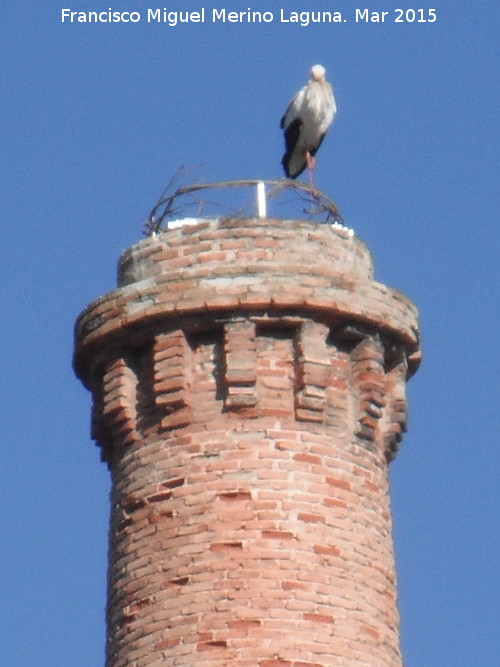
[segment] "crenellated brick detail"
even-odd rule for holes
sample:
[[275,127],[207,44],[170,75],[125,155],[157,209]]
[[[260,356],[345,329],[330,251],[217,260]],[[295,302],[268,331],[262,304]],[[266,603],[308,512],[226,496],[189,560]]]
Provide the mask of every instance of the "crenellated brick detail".
[[226,410],[245,410],[245,417],[257,417],[257,411],[250,409],[256,407],[257,399],[255,386],[257,361],[256,352],[256,328],[254,323],[247,319],[237,319],[224,323],[224,360],[225,364],[224,375],[226,392],[224,404]]
[[353,402],[353,397],[351,391],[351,361],[349,352],[345,348],[344,343],[334,335],[330,334],[329,346],[331,353],[330,361],[331,365],[330,380],[326,393],[326,404],[325,425],[330,428],[334,428],[337,432],[347,434],[351,431],[354,411]]
[[[294,415],[296,420],[321,424],[326,420],[331,425],[341,420],[345,426],[350,403],[355,396],[356,436],[374,448],[382,443],[389,461],[395,457],[406,426],[406,406],[405,393],[408,365],[404,348],[396,345],[386,350],[379,335],[349,324],[338,327],[333,332],[325,325],[306,318],[290,336],[293,343],[293,355],[289,360],[293,375]],[[152,367],[151,378],[146,375],[144,362],[137,367],[131,352],[115,358],[105,365],[100,381],[93,383],[92,436],[102,448],[103,460],[109,460],[111,443],[131,444],[144,435],[144,422],[155,431],[157,422],[166,430],[185,427],[193,421],[193,408],[192,402],[192,351],[187,337],[182,329],[155,335],[150,354],[146,348],[144,357]],[[221,380],[224,391],[223,409],[251,419],[263,414],[286,414],[286,410],[280,409],[266,393],[277,387],[279,382],[285,387],[284,370],[259,368],[257,353],[258,332],[255,322],[247,318],[234,318],[223,323],[223,356],[214,360],[214,374]],[[157,411],[143,409],[138,415],[141,381],[143,392],[151,397]],[[259,373],[263,375],[260,398],[256,386]],[[275,374],[272,382],[265,376],[270,373]]]
[[408,372],[408,361],[404,349],[400,348],[391,349],[386,356],[386,394],[389,398],[384,413],[381,428],[385,450],[388,461],[393,460],[397,453],[404,434],[407,429],[406,383]]
[[376,443],[379,439],[379,422],[386,404],[386,393],[384,373],[384,349],[378,335],[373,334],[367,336],[358,343],[351,353],[352,372],[352,380],[354,389],[357,395],[358,405],[357,428],[355,434],[368,443]]
[[324,420],[326,390],[330,381],[332,367],[331,362],[331,351],[326,344],[326,340],[329,330],[325,325],[306,319],[299,328],[295,341],[295,370],[296,374],[295,399],[296,419],[320,423]]
[[90,436],[101,449],[101,461],[107,461],[111,452],[113,441],[110,435],[105,427],[103,415],[103,407],[104,395],[103,390],[102,377],[98,376],[93,378],[90,386],[92,397]]
[[111,453],[110,448],[112,442],[114,448],[121,448],[138,440],[140,436],[137,432],[137,377],[124,356],[120,356],[107,363],[102,376],[102,382],[94,392],[92,427],[92,435],[101,445],[103,449],[103,459],[108,460]]
[[165,415],[161,421],[162,427],[166,429],[183,426],[189,424],[191,420],[191,411],[189,403],[191,357],[191,351],[185,335],[181,328],[167,333],[158,334],[155,338],[153,355],[154,361],[154,384],[153,388],[156,404],[164,409]]

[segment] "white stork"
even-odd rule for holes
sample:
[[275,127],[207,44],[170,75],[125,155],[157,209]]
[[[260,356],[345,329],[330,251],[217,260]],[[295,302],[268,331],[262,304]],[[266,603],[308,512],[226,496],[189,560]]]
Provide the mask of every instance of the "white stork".
[[332,88],[325,78],[325,67],[317,64],[311,68],[310,79],[307,84],[298,91],[291,101],[281,120],[280,127],[284,130],[285,146],[285,153],[282,159],[282,164],[287,177],[294,179],[302,173],[307,166],[310,180],[312,185],[312,174],[315,164],[314,157],[320,146],[333,119],[336,112],[336,106]]

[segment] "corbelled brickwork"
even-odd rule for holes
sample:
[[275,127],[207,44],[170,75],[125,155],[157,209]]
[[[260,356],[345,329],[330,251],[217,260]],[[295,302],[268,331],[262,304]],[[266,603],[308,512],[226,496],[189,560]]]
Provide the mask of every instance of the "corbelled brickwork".
[[416,310],[403,295],[374,281],[368,248],[342,229],[300,221],[234,219],[222,221],[204,220],[143,240],[125,252],[119,263],[119,288],[89,305],[77,321],[74,369],[93,395],[93,434],[112,473],[109,565],[107,666],[111,667],[167,665],[190,667],[293,667],[360,666],[401,667],[386,463],[394,457],[405,428],[405,383],[419,361]]

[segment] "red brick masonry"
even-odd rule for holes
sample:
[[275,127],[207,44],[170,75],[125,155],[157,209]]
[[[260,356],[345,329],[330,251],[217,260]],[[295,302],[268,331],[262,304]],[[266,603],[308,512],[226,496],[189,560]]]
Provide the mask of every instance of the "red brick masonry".
[[112,473],[109,562],[107,666],[260,667],[401,666],[386,462],[393,458],[405,429],[405,382],[419,362],[416,310],[404,295],[373,280],[371,255],[362,242],[342,229],[301,221],[233,219],[205,220],[143,240],[126,251],[119,262],[119,288],[89,305],[76,322],[75,371],[94,396],[92,432]]

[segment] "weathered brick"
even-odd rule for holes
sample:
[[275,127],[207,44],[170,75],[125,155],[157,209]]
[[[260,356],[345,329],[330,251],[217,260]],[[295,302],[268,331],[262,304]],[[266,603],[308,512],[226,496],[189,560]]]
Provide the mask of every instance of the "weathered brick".
[[320,667],[346,663],[401,667],[386,465],[394,455],[406,426],[404,387],[411,359],[418,359],[415,308],[403,296],[374,282],[370,254],[363,244],[342,230],[301,221],[227,219],[219,221],[206,220],[144,240],[124,253],[120,267],[120,288],[90,305],[77,322],[74,368],[93,393],[93,432],[112,471],[109,566],[107,667],[174,665],[178,667]]

